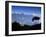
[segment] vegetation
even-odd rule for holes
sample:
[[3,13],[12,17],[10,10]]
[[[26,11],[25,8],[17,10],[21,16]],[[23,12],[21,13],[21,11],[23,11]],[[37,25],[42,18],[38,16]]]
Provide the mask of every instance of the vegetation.
[[41,29],[41,24],[38,24],[31,26],[24,24],[24,26],[22,26],[18,23],[15,21],[16,22],[12,23],[12,31],[16,31],[25,30],[36,30]]

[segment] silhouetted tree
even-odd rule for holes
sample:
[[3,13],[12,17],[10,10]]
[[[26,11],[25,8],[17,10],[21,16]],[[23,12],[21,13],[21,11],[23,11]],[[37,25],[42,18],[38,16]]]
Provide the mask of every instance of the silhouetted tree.
[[37,16],[33,17],[32,21],[37,20],[41,19],[39,18],[41,17],[35,17]]

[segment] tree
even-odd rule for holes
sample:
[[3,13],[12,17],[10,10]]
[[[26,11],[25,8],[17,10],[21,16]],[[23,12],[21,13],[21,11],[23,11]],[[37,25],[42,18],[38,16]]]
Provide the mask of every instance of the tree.
[[33,17],[32,21],[37,20],[39,20],[41,18],[36,16],[34,17]]

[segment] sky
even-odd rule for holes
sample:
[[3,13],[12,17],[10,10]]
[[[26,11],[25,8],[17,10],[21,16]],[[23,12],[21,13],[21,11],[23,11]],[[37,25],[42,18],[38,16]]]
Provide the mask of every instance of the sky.
[[12,14],[16,13],[19,14],[23,13],[26,14],[33,14],[31,13],[37,14],[41,14],[41,7],[34,7],[22,6],[12,6]]
[[[28,6],[12,6],[12,21],[15,21],[15,20],[22,24],[23,23],[30,25],[32,24],[32,17],[34,17],[34,15],[39,16],[41,15],[41,7],[28,7]],[[25,15],[21,15],[21,14],[25,14]],[[19,13],[20,15],[18,15]],[[32,16],[33,15],[33,16]]]

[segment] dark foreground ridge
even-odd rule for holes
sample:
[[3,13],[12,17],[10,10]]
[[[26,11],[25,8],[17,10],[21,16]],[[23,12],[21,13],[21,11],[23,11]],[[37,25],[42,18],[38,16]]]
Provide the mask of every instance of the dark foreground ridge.
[[16,31],[25,30],[37,30],[41,29],[41,24],[42,23],[38,24],[31,26],[25,24],[24,26],[20,26],[20,24],[16,22],[12,23],[12,31]]

